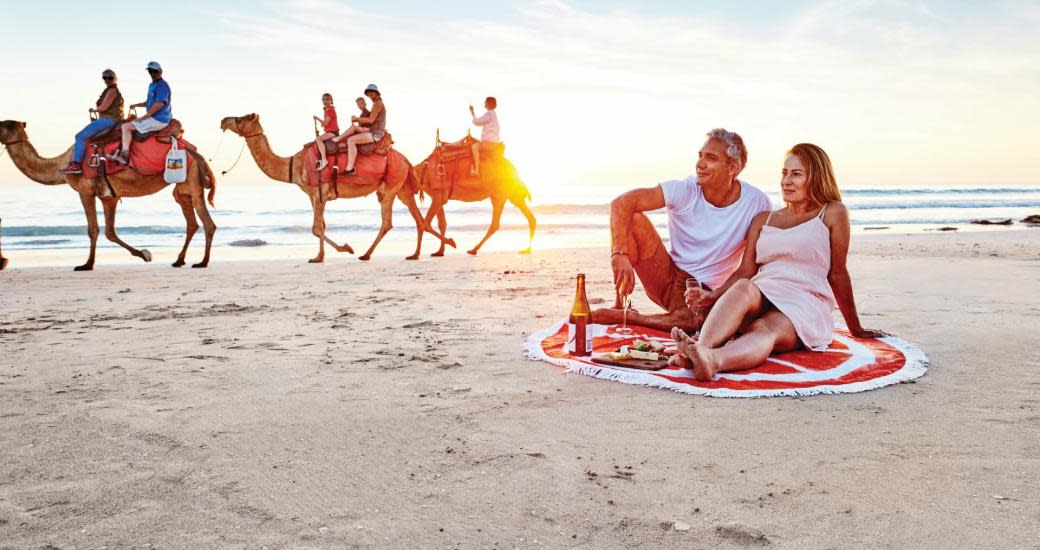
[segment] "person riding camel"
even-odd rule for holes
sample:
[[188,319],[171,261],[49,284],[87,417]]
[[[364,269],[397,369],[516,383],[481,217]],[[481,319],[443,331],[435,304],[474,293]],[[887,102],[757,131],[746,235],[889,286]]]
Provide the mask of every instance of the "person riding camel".
[[480,142],[472,144],[473,164],[471,168],[471,175],[480,177],[480,150],[490,153],[501,147],[500,130],[496,111],[497,101],[495,97],[486,97],[484,105],[486,112],[477,118],[473,106],[469,106],[473,124],[481,127],[481,135]]
[[144,116],[123,124],[121,128],[122,136],[121,149],[109,159],[124,165],[129,164],[129,151],[133,130],[143,134],[161,130],[170,124],[172,119],[171,94],[170,85],[162,78],[163,70],[158,62],[152,61],[145,67],[153,82],[149,84],[146,102],[131,105],[129,108],[145,107],[147,110]]
[[105,69],[102,74],[105,87],[96,102],[95,107],[88,109],[91,114],[97,114],[97,118],[93,120],[75,135],[75,141],[72,160],[65,166],[57,171],[63,174],[74,175],[82,174],[82,161],[85,154],[88,140],[111,129],[123,120],[123,114],[124,100],[118,88],[116,74],[110,69]]
[[[359,119],[363,119],[369,117],[371,113],[367,107],[365,96],[356,98],[356,103],[358,107],[360,112]],[[362,123],[357,125],[367,128],[370,128],[372,124],[370,123]]]
[[315,121],[322,123],[323,127],[323,134],[316,136],[315,143],[320,159],[317,164],[316,170],[321,171],[327,166],[327,158],[325,142],[339,135],[339,130],[337,116],[333,101],[333,96],[329,93],[322,94],[322,100],[324,111],[323,118],[313,117]]
[[372,107],[369,116],[352,117],[352,122],[357,124],[332,141],[338,143],[345,139],[347,140],[348,159],[345,172],[341,176],[350,176],[356,174],[355,162],[357,158],[359,145],[378,143],[386,133],[385,127],[386,123],[386,109],[381,98],[381,94],[376,84],[369,84],[363,94],[372,101]]

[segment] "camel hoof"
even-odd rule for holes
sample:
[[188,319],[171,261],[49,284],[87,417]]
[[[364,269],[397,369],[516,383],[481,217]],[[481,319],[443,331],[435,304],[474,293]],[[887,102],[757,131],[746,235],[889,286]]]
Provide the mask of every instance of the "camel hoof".
[[318,263],[323,263],[323,258],[317,257],[308,260],[308,263],[313,263],[311,264]]
[[362,261],[368,261],[370,260],[370,256],[369,254],[365,254],[365,255],[359,257],[358,259]]
[[339,252],[345,252],[350,254],[354,254],[354,250],[348,245],[344,245],[341,247],[337,248],[338,253]]
[[92,271],[93,269],[93,264],[83,264],[85,265],[81,265],[74,268],[74,271]]
[[149,250],[145,249],[141,249],[141,256],[143,260],[147,263],[152,261],[152,255]]
[[178,260],[172,264],[171,263],[172,267],[179,268],[185,265],[187,263],[183,260]]
[[8,265],[10,261],[6,258],[0,258],[0,271],[4,270]]
[[467,251],[467,254],[474,256],[476,256],[478,252],[478,250],[477,249],[474,249]]
[[204,268],[208,267],[208,262],[201,262],[192,265],[192,268]]
[[443,257],[445,254],[446,253],[442,250],[436,252],[431,254],[431,257]]
[[454,239],[449,238],[447,239],[445,244],[446,244],[453,248],[457,248],[456,243]]
[[419,255],[418,254],[414,254],[405,258],[407,259],[405,260],[417,260],[419,259]]

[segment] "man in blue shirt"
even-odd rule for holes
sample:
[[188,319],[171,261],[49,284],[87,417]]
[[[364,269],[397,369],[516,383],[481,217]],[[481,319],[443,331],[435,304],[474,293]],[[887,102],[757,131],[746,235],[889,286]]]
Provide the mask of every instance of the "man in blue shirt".
[[111,159],[124,165],[129,162],[129,149],[133,131],[144,133],[154,132],[164,128],[172,121],[171,92],[169,85],[162,77],[163,72],[159,63],[153,61],[148,63],[146,69],[153,81],[149,86],[146,102],[131,105],[129,109],[144,107],[148,110],[143,116],[122,125],[122,145],[120,151]]

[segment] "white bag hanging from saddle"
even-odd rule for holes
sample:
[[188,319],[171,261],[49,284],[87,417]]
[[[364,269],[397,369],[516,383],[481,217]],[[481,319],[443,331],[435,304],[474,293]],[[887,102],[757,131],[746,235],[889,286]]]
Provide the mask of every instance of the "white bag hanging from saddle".
[[171,137],[171,148],[166,157],[164,175],[164,181],[169,184],[177,184],[185,181],[187,177],[187,153],[185,149],[180,149],[176,138]]

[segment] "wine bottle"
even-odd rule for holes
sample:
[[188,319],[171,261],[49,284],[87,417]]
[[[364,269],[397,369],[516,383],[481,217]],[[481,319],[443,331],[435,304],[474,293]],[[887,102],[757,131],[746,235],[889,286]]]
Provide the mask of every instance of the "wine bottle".
[[586,356],[591,355],[591,341],[588,330],[591,312],[586,293],[585,274],[579,273],[577,277],[577,283],[575,296],[569,318],[568,352],[575,356]]

